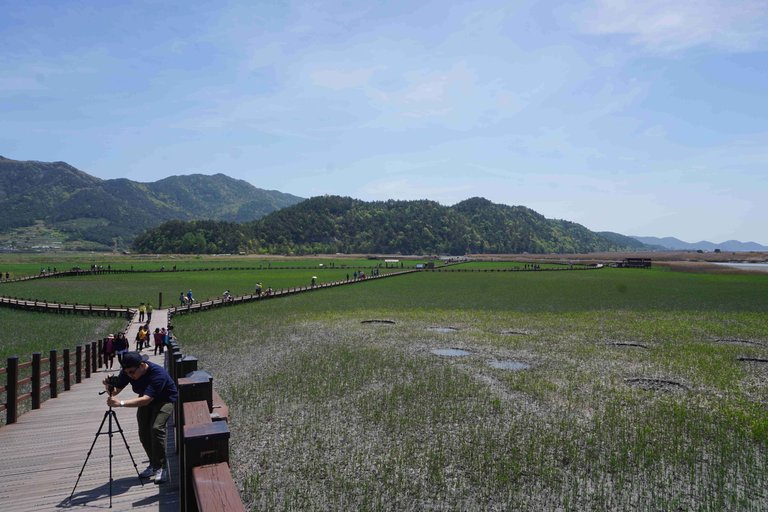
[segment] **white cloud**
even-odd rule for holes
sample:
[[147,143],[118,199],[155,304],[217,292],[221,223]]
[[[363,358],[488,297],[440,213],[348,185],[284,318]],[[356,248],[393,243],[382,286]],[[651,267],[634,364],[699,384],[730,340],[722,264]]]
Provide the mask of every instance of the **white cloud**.
[[594,0],[587,9],[578,15],[579,24],[585,32],[600,35],[626,35],[634,44],[655,52],[672,53],[696,47],[708,47],[726,51],[746,51],[757,49],[768,40],[768,3],[762,0],[642,0]]

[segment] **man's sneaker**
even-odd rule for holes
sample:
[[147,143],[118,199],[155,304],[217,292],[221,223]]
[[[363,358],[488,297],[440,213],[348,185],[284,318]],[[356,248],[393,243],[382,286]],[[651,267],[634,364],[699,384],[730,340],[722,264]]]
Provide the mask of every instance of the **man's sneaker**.
[[154,482],[155,484],[159,484],[165,482],[166,478],[165,470],[162,468],[155,470],[154,475]]
[[139,477],[142,478],[151,478],[153,477],[155,473],[155,469],[150,465],[148,465],[146,469],[140,473],[139,472]]

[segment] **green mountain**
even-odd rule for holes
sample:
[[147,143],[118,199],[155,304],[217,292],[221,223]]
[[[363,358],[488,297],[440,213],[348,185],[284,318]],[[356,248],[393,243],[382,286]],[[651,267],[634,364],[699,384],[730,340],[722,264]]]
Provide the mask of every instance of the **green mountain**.
[[612,232],[599,232],[598,234],[611,241],[617,244],[625,247],[629,250],[638,251],[650,251],[665,250],[662,246],[649,244],[636,239],[636,238]]
[[115,246],[126,246],[139,234],[168,220],[182,220],[186,221],[207,219],[238,222],[251,221],[278,209],[298,203],[304,199],[289,194],[257,188],[246,182],[218,174],[211,176],[204,175],[172,176],[153,183],[140,183],[125,179],[103,180],[89,175],[63,162],[17,161],[0,157],[0,210],[4,212],[0,222],[0,247],[30,248],[33,244],[67,248],[107,249]]
[[255,221],[243,224],[198,222],[168,222],[137,237],[133,247],[140,252],[231,252],[240,251],[293,254],[328,253],[439,254],[506,253],[573,253],[637,249],[637,240],[605,237],[573,222],[548,219],[527,207],[496,204],[482,198],[471,198],[448,208],[433,201],[383,201],[367,202],[346,197],[324,196],[312,198],[292,206],[275,211]]

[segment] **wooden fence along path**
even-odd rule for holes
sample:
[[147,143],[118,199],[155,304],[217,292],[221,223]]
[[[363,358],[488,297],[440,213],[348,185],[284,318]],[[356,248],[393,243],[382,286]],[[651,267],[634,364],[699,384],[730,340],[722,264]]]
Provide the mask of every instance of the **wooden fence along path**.
[[261,300],[283,297],[305,292],[340,286],[366,282],[373,280],[419,272],[423,271],[420,269],[409,269],[356,279],[343,280],[319,283],[315,285],[293,287],[269,292],[264,290],[259,294],[248,294],[241,296],[233,296],[228,299],[221,298],[172,307],[168,308],[169,314],[174,315],[207,310],[212,308],[221,307]]
[[31,311],[45,312],[63,314],[71,314],[92,315],[131,318],[136,310],[130,308],[105,305],[102,306],[89,304],[88,305],[78,304],[56,303],[35,300],[19,299],[8,297],[0,297],[0,306],[2,306]]

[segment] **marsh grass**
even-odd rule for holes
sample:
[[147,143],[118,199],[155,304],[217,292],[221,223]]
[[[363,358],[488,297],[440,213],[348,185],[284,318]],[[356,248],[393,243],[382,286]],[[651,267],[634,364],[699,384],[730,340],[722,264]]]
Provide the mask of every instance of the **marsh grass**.
[[[176,319],[177,333],[186,352],[199,357],[232,409],[232,466],[246,502],[254,509],[297,510],[407,510],[411,509],[482,510],[765,510],[767,478],[764,470],[768,453],[768,397],[764,367],[739,361],[738,356],[767,357],[767,346],[718,343],[719,338],[764,340],[768,307],[766,279],[623,271],[566,273],[495,274],[418,274]],[[646,390],[627,383],[633,377],[681,382],[686,388]],[[508,359],[527,363],[529,370],[514,372],[490,368],[487,361]],[[464,348],[472,354],[465,357],[439,357],[429,352],[436,348]],[[368,318],[390,318],[396,324],[362,324]],[[648,349],[615,346],[615,341],[643,343]],[[442,333],[427,328],[453,325],[459,331]],[[525,332],[525,336],[504,335],[510,330]]]
[[[764,469],[768,452],[768,369],[759,363],[739,361],[738,357],[767,358],[768,276],[685,274],[654,269],[649,271],[603,269],[598,271],[552,272],[424,273],[357,284],[173,319],[185,352],[199,357],[202,366],[215,376],[216,386],[232,409],[231,464],[245,501],[254,509],[287,510],[495,510],[765,510],[767,481]],[[38,293],[71,303],[84,296],[104,298],[104,302],[151,300],[164,285],[173,302],[181,289],[193,288],[196,296],[252,286],[254,279],[275,286],[259,273],[225,271],[169,275],[169,282],[156,281],[163,274],[70,281]],[[491,360],[515,360],[531,365],[529,370],[513,372],[488,367]],[[685,387],[644,389],[631,383],[641,379],[678,382]],[[438,357],[429,351],[438,348],[461,348],[472,354],[457,358]],[[307,285],[310,274],[273,270]],[[370,318],[387,318],[395,324],[362,324]],[[5,317],[9,325],[23,325],[26,319]],[[455,326],[457,332],[438,332],[429,328]],[[647,349],[620,346],[617,342],[643,344]],[[723,339],[746,340],[751,343],[722,343]]]

